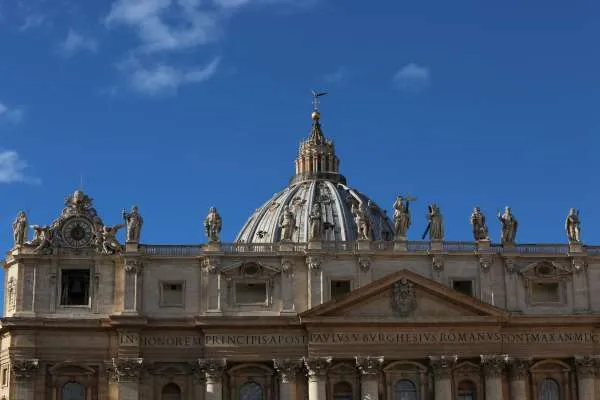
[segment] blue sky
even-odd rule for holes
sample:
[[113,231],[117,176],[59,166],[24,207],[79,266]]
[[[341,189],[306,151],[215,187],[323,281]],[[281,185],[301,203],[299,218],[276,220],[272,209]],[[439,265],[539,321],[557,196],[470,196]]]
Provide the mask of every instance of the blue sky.
[[584,242],[600,244],[600,194],[597,183],[600,121],[600,2],[383,1],[283,0],[21,0],[0,0],[0,249],[11,246],[10,224],[20,208],[28,211],[31,223],[46,224],[59,214],[65,196],[82,184],[107,224],[120,222],[120,210],[137,203],[146,220],[141,239],[147,243],[197,243],[205,241],[202,222],[210,206],[216,206],[224,219],[223,239],[230,242],[251,212],[288,183],[299,141],[310,132],[311,89],[329,90],[321,105],[324,134],[334,139],[347,182],[390,210],[397,193],[416,195],[410,239],[418,239],[424,229],[426,204],[436,201],[445,215],[448,240],[472,240],[468,220],[472,207],[479,204],[488,217],[492,239],[498,240],[499,226],[493,214],[509,204],[520,223],[517,242],[565,242],[564,219],[569,207],[581,208]]

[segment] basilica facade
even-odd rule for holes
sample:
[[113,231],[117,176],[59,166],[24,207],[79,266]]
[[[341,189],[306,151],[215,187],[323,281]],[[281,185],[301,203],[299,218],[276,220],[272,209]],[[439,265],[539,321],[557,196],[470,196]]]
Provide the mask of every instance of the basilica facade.
[[485,217],[478,208],[472,214],[473,241],[451,242],[444,240],[443,209],[434,203],[429,206],[428,240],[409,241],[412,197],[397,197],[391,219],[378,204],[350,185],[342,174],[334,143],[323,135],[318,110],[313,111],[311,132],[299,147],[295,173],[288,186],[255,211],[241,229],[234,243],[220,242],[221,216],[212,208],[204,222],[208,241],[202,245],[164,245],[143,243],[143,219],[138,208],[122,212],[122,225],[105,225],[90,196],[78,190],[67,198],[55,221],[30,226],[26,213],[19,213],[13,225],[14,245],[4,259],[4,317],[1,321],[0,399],[37,400],[446,400],[600,400],[600,296],[592,295],[600,289],[600,247],[584,245],[579,236],[579,219],[575,209],[568,213],[564,244],[519,244],[517,219],[508,207],[498,218],[502,233],[500,243],[490,241]]

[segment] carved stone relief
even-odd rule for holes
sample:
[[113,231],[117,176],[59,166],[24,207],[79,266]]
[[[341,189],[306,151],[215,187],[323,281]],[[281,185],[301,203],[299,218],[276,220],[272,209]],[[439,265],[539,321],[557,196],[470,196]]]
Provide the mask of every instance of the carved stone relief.
[[391,305],[395,315],[402,317],[407,317],[411,315],[416,308],[416,296],[413,284],[405,278],[393,283],[392,292],[392,303]]
[[310,270],[319,270],[323,261],[322,257],[316,256],[308,256],[306,259],[307,264]]

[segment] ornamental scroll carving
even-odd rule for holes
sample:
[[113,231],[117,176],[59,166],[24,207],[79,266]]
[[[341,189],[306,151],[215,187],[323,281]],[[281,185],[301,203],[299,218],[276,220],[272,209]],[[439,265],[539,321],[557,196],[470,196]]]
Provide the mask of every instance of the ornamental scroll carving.
[[302,366],[302,360],[300,359],[296,360],[292,359],[273,359],[274,367],[279,374],[282,383],[294,383],[296,378],[297,373],[299,372]]
[[479,257],[479,263],[482,271],[485,272],[489,271],[490,267],[493,265],[494,259],[493,254],[481,254]]
[[128,274],[140,275],[142,271],[143,266],[142,262],[136,259],[128,259],[130,258],[124,260],[124,268],[125,272],[130,273]]
[[357,368],[362,375],[373,375],[378,374],[381,369],[383,365],[384,360],[384,356],[378,356],[376,357],[355,357],[356,363]]
[[39,363],[38,359],[11,359],[11,369],[14,376],[16,380],[27,380],[32,379],[35,373],[39,367]]
[[391,295],[392,293],[391,305],[395,315],[401,317],[407,317],[411,315],[416,308],[416,295],[413,283],[404,278],[393,284],[392,290]]
[[200,371],[204,374],[206,380],[214,382],[220,382],[226,367],[226,359],[222,358],[223,359],[198,359],[198,367]]
[[481,355],[481,364],[482,364],[485,376],[494,377],[501,377],[508,361],[508,355]]
[[138,380],[142,372],[143,364],[143,358],[113,358],[107,365],[106,371],[111,382],[132,381]]
[[308,358],[304,357],[303,360],[305,367],[306,367],[309,379],[316,377],[321,377],[325,376],[330,365],[333,357],[314,357]]

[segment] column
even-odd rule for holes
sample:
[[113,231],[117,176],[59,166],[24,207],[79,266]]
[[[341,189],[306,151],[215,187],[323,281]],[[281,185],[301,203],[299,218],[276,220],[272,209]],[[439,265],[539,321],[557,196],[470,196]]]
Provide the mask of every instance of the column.
[[294,299],[295,295],[294,290],[294,264],[292,260],[288,259],[283,259],[281,265],[282,272],[281,275],[282,304],[282,312],[287,313],[295,313],[295,304]]
[[527,400],[528,384],[528,371],[530,364],[529,360],[509,358],[508,362],[510,382],[510,400]]
[[296,400],[296,376],[302,366],[302,359],[293,360],[295,359],[273,359],[274,367],[278,373],[279,377],[279,400]]
[[107,372],[111,383],[117,385],[118,400],[140,400],[141,398],[139,394],[139,381],[143,366],[143,358],[114,358],[107,364]]
[[322,257],[318,256],[307,256],[306,261],[309,271],[308,284],[309,288],[309,307],[314,307],[323,303],[324,302],[323,273],[321,269],[321,265],[323,261]]
[[481,363],[483,367],[485,382],[485,400],[503,400],[503,392],[502,379],[503,373],[508,357],[507,355],[481,355]]
[[205,400],[222,400],[223,396],[222,377],[226,367],[226,358],[220,359],[199,359],[198,364],[200,371],[202,371],[205,377]]
[[124,262],[124,288],[123,311],[125,313],[137,314],[141,312],[142,276],[142,264],[139,260],[127,258]]
[[39,363],[37,359],[22,359],[11,359],[11,372],[15,380],[14,387],[14,397],[11,396],[11,399],[18,400],[35,400],[35,376],[39,366]]
[[458,358],[455,354],[450,356],[430,356],[429,358],[434,377],[434,400],[452,400],[452,370]]
[[326,400],[326,379],[327,381],[326,373],[332,359],[331,357],[320,357],[318,358],[304,358],[304,363],[307,370],[308,384],[308,400]]
[[379,400],[379,374],[385,358],[382,355],[377,357],[356,357],[356,364],[361,376],[361,400]]
[[591,356],[586,356],[582,357],[575,357],[575,363],[577,376],[578,396],[578,400],[596,400],[595,393],[596,365],[597,361],[597,357]]

